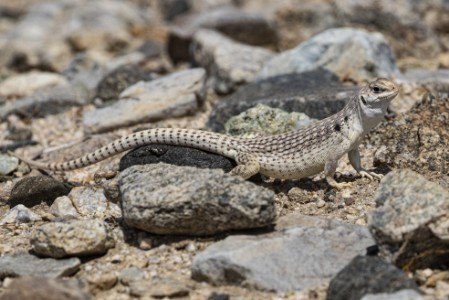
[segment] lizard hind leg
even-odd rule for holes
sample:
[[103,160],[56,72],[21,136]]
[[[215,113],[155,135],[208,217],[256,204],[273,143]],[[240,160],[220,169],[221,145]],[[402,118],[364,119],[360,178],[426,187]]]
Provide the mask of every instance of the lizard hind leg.
[[241,176],[242,178],[247,179],[253,176],[259,172],[260,170],[260,165],[256,157],[252,155],[246,154],[239,154],[236,159],[236,160],[238,164],[235,168],[231,170],[230,174],[235,175]]

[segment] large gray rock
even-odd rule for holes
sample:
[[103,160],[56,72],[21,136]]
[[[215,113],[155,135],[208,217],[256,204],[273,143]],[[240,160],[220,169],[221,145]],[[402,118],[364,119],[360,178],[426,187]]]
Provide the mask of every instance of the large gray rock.
[[92,132],[99,132],[150,121],[171,117],[177,117],[186,115],[195,112],[203,100],[205,91],[205,78],[206,72],[202,69],[198,68],[177,72],[159,79],[148,82],[140,82],[131,86],[123,91],[120,96],[120,100],[110,106],[86,112],[83,121],[85,126]]
[[405,289],[418,290],[418,286],[405,272],[390,264],[380,257],[370,256],[357,256],[333,278],[327,291],[327,300],[358,300],[366,294],[390,293]]
[[168,40],[168,52],[172,60],[176,63],[182,61],[188,61],[190,57],[189,50],[192,38],[197,31],[201,28],[212,29],[218,31],[235,40],[246,44],[259,46],[266,45],[274,45],[276,42],[276,31],[273,23],[262,15],[258,14],[250,13],[231,8],[219,8],[213,10],[203,11],[202,13],[185,16],[178,18],[170,29]]
[[239,88],[236,92],[220,101],[216,106],[210,117],[207,125],[214,131],[224,131],[224,125],[231,117],[239,114],[259,104],[263,104],[274,108],[278,108],[288,112],[302,112],[313,118],[320,119],[324,118],[339,111],[354,94],[356,89],[353,87],[343,86],[335,75],[325,70],[317,70],[300,74],[282,75],[251,83]]
[[381,249],[382,254],[389,258],[399,267],[405,267],[409,270],[431,268],[449,261],[446,254],[449,250],[449,236],[448,231],[449,217],[447,213],[449,209],[449,191],[437,184],[427,180],[422,176],[408,169],[391,172],[383,178],[376,193],[375,198],[377,207],[368,217],[369,227]]
[[394,54],[382,34],[378,33],[370,33],[364,30],[348,28],[340,28],[336,29],[329,29],[315,36],[293,49],[280,54],[267,63],[260,72],[258,78],[266,78],[282,74],[299,73],[314,70],[321,67],[335,73],[341,78],[352,79],[358,82],[371,79],[374,77],[390,77],[400,74],[396,66]]
[[231,236],[220,242],[214,244],[201,253],[194,257],[192,264],[192,277],[197,280],[207,281],[213,284],[232,284],[252,286],[257,288],[280,291],[311,289],[316,288],[326,283],[355,256],[365,253],[367,247],[375,243],[366,227],[344,224],[338,221],[309,217],[302,221],[303,225],[288,226],[284,229],[274,233],[255,236]]
[[208,235],[229,230],[256,228],[267,226],[273,223],[276,216],[273,198],[273,192],[244,180],[240,177],[226,174],[221,170],[215,169],[200,169],[192,167],[180,167],[161,163],[153,165],[132,166],[121,173],[119,179],[123,217],[126,224],[152,233],[161,234]]
[[78,258],[62,259],[57,260],[52,258],[41,258],[25,253],[20,253],[12,255],[5,255],[0,257],[0,279],[7,277],[13,277],[32,276],[39,277],[56,278],[65,276],[69,276],[77,272],[80,266],[81,262]]
[[109,227],[103,221],[97,220],[77,220],[65,222],[53,222],[42,225],[36,230],[31,240],[31,243],[35,252],[40,255],[58,258],[70,256],[77,256],[98,255],[106,253],[108,249],[114,247],[115,243],[111,235]]
[[245,45],[234,41],[215,31],[203,29],[197,32],[193,37],[191,48],[193,59],[199,66],[204,67],[212,78],[213,85],[218,93],[228,93],[233,91],[238,86],[252,81],[265,63],[274,56],[272,52],[263,48]]
[[416,290],[408,289],[404,289],[393,293],[384,293],[368,294],[362,297],[361,300],[425,300],[426,298],[418,292]]

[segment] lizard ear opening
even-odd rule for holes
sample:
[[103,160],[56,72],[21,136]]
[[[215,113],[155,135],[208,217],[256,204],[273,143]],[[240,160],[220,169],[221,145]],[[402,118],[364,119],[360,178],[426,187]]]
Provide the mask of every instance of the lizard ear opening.
[[360,98],[363,104],[366,105],[367,103],[367,102],[364,96],[361,95]]

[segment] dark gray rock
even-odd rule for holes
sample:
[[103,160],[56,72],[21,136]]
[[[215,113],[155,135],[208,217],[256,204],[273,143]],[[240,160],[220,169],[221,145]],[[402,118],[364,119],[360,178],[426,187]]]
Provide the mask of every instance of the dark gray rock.
[[15,277],[30,276],[52,278],[67,276],[69,276],[77,272],[80,266],[81,262],[78,258],[63,259],[41,258],[25,253],[19,253],[12,255],[5,255],[0,257],[0,279],[7,277]]
[[279,108],[288,112],[302,112],[313,118],[322,119],[339,111],[356,91],[356,88],[341,85],[337,77],[333,74],[324,70],[318,70],[299,74],[293,74],[277,76],[245,85],[229,96],[221,100],[214,109],[208,122],[208,126],[214,131],[223,131],[225,123],[233,116],[237,115],[246,110],[259,104],[263,104],[275,108]]
[[359,300],[366,294],[389,293],[405,289],[409,289],[418,290],[418,285],[401,270],[390,264],[380,257],[370,256],[357,256],[331,280],[327,293],[327,300]]
[[83,122],[88,129],[93,132],[100,132],[144,122],[171,117],[178,117],[190,114],[196,111],[205,98],[205,85],[206,73],[204,69],[198,68],[176,72],[161,78],[147,82],[141,81],[124,90],[120,95],[120,99],[112,105],[92,111],[85,112]]
[[298,225],[273,233],[256,236],[231,236],[220,242],[213,244],[201,253],[194,257],[192,264],[192,276],[194,280],[207,281],[213,284],[230,284],[251,286],[262,289],[281,291],[299,290],[316,288],[326,283],[353,258],[357,255],[365,253],[367,247],[374,243],[369,231],[363,226],[345,224],[332,220],[309,217],[302,221],[303,225]]
[[362,297],[361,300],[423,300],[428,299],[418,292],[418,291],[410,289],[405,289],[392,293],[384,293],[368,294]]
[[100,81],[96,89],[96,96],[104,101],[118,100],[120,93],[127,88],[132,85],[140,81],[150,81],[155,78],[151,73],[147,73],[142,70],[136,65],[125,65],[117,68],[106,74]]
[[260,72],[258,78],[266,78],[278,75],[293,73],[301,73],[319,68],[324,68],[336,74],[341,78],[351,79],[357,82],[361,82],[372,79],[374,77],[390,77],[398,75],[399,71],[396,66],[394,53],[381,33],[369,33],[368,31],[350,28],[337,28],[327,30],[304,42],[294,49],[281,53],[266,64]]
[[34,277],[25,277],[23,278],[15,278],[5,290],[1,298],[3,300],[59,300],[63,299],[66,300],[89,300],[93,298],[86,292],[86,289],[81,280],[77,279],[54,279]]
[[180,167],[161,163],[153,165],[133,166],[120,173],[119,181],[121,196],[121,204],[124,221],[130,226],[157,234],[209,235],[228,230],[258,228],[267,226],[273,223],[276,215],[273,199],[274,195],[271,191],[244,180],[240,177],[226,174],[221,170],[213,169],[200,169],[192,167]]
[[154,164],[161,162],[181,166],[191,166],[200,168],[221,169],[226,172],[228,172],[237,165],[232,159],[216,154],[192,148],[177,146],[155,144],[138,148],[130,152],[123,156],[120,162],[120,172],[134,165]]
[[34,232],[31,243],[35,252],[40,255],[57,258],[72,256],[102,255],[115,245],[114,239],[111,235],[110,230],[106,223],[100,220],[75,220],[66,222],[53,222],[42,225]]
[[263,48],[246,45],[236,42],[213,30],[201,29],[193,36],[191,47],[192,57],[196,64],[206,69],[212,83],[218,93],[226,94],[235,90],[238,86],[252,81],[265,63],[275,55],[272,52]]
[[25,177],[15,184],[11,192],[11,196],[9,200],[10,207],[20,204],[30,207],[46,202],[49,206],[57,197],[69,194],[71,188],[67,185],[47,176],[32,176],[30,177]]
[[383,255],[389,258],[399,267],[406,267],[411,270],[440,267],[449,263],[449,259],[446,254],[449,250],[449,236],[447,226],[449,219],[447,212],[449,208],[449,191],[437,184],[426,180],[423,176],[407,169],[391,172],[382,179],[375,196],[377,208],[368,216],[369,227],[375,238]]
[[190,1],[186,0],[167,0],[163,1],[160,1],[161,9],[164,19],[168,20],[172,20],[177,16],[190,10]]
[[428,95],[408,112],[399,116],[395,119],[384,122],[371,133],[368,137],[368,141],[377,149],[374,158],[374,164],[377,166],[386,164],[391,167],[400,169],[409,168],[422,174],[436,173],[439,174],[449,174],[449,130],[449,97],[441,98]]
[[181,17],[176,20],[175,25],[171,27],[168,39],[168,52],[173,62],[189,61],[189,50],[193,35],[201,28],[213,29],[222,33],[235,40],[246,44],[258,46],[267,45],[274,45],[276,42],[276,31],[272,22],[261,15],[247,12],[231,8],[220,8],[210,11],[205,11],[199,14],[193,14]]

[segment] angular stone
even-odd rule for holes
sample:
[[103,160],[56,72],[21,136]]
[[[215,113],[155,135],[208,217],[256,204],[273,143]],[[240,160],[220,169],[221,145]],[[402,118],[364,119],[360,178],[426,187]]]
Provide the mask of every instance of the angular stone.
[[11,192],[11,196],[9,200],[10,207],[20,204],[30,207],[41,204],[43,201],[49,205],[59,196],[67,195],[70,191],[70,187],[67,185],[47,176],[33,176],[29,177],[25,177],[15,184]]
[[132,166],[121,173],[119,178],[121,195],[121,204],[124,221],[129,225],[155,234],[209,235],[229,230],[257,228],[270,225],[275,220],[275,209],[273,199],[273,192],[255,185],[239,177],[226,174],[221,170],[213,169],[200,169],[192,167],[179,167],[160,163],[155,165]]
[[357,82],[361,82],[372,79],[374,77],[390,77],[398,75],[399,71],[396,66],[394,53],[381,33],[373,33],[363,30],[348,28],[337,28],[327,30],[304,42],[294,49],[283,52],[268,62],[259,73],[258,78],[266,78],[278,75],[293,73],[301,73],[321,68],[328,70],[338,75],[340,78],[351,79]]
[[278,108],[288,112],[302,112],[311,117],[311,118],[322,119],[339,111],[345,104],[355,93],[356,89],[352,87],[343,86],[335,75],[325,70],[317,70],[300,74],[293,74],[277,76],[245,85],[229,96],[223,99],[216,106],[210,117],[207,125],[214,131],[224,131],[224,125],[231,117],[239,114],[259,104],[263,104],[274,108]]
[[96,188],[88,186],[82,186],[78,187],[74,187],[68,195],[76,210],[81,216],[88,217],[92,218],[96,216],[101,216],[105,215],[108,209],[108,201],[105,196],[101,188]]
[[62,299],[67,300],[89,300],[93,298],[85,291],[83,281],[76,279],[54,279],[34,277],[24,277],[13,279],[10,285],[5,290],[1,298],[3,300],[24,300],[28,299],[39,300],[58,300]]
[[38,215],[23,205],[19,204],[14,207],[7,212],[0,221],[0,225],[7,224],[11,224],[15,223],[17,224],[24,223],[28,223],[42,220],[42,218]]
[[196,280],[207,281],[213,284],[229,284],[250,286],[262,289],[281,291],[299,290],[316,288],[326,283],[346,265],[351,259],[357,255],[365,253],[367,247],[375,243],[368,230],[363,226],[344,224],[339,221],[316,218],[316,222],[305,220],[303,225],[294,226],[274,233],[255,236],[230,236],[220,242],[213,244],[201,253],[194,257],[192,264],[192,277]]
[[168,39],[168,52],[172,60],[176,63],[182,61],[188,61],[190,57],[189,53],[190,45],[193,35],[201,28],[213,29],[222,33],[235,40],[246,44],[259,46],[266,45],[274,45],[276,42],[276,31],[273,23],[261,15],[247,12],[231,8],[219,8],[217,9],[205,11],[199,14],[193,14],[177,19],[174,26],[171,27]]
[[171,117],[177,117],[192,113],[196,111],[199,105],[203,101],[205,82],[205,71],[198,68],[177,72],[159,79],[148,82],[140,82],[128,88],[121,93],[120,100],[109,106],[84,113],[84,125],[94,132],[104,131],[149,121]]
[[45,224],[39,227],[35,232],[31,242],[34,250],[37,254],[56,258],[60,258],[70,256],[76,256],[99,255],[106,253],[110,248],[114,247],[115,243],[111,235],[107,224],[99,220],[76,220],[63,223],[61,222],[54,222]]
[[203,29],[197,32],[193,37],[191,48],[191,52],[194,60],[199,66],[204,67],[212,78],[212,81],[216,91],[225,94],[233,91],[240,85],[253,81],[256,75],[261,69],[265,62],[269,60],[274,56],[272,52],[263,48],[245,45],[234,41],[215,31]]
[[397,266],[411,270],[437,267],[449,263],[448,255],[449,247],[449,235],[448,231],[449,217],[446,213],[449,209],[449,191],[437,184],[427,180],[422,176],[408,169],[393,171],[383,178],[376,193],[375,198],[377,207],[368,217],[369,227],[378,244],[383,255],[390,258]]
[[60,259],[57,260],[52,258],[41,258],[25,253],[20,253],[12,255],[5,255],[0,257],[0,279],[7,277],[15,277],[30,276],[52,278],[56,278],[65,276],[69,276],[77,272],[80,266],[81,262],[78,258]]
[[123,156],[120,162],[120,172],[134,165],[154,164],[161,162],[174,165],[183,166],[189,166],[210,169],[222,169],[225,173],[230,171],[237,165],[232,159],[216,154],[192,148],[177,146],[154,144],[135,149]]
[[19,164],[19,160],[15,157],[8,155],[0,154],[0,175],[8,175],[16,170]]
[[225,133],[231,135],[270,135],[284,133],[308,125],[316,120],[309,118],[306,114],[295,112],[289,113],[277,108],[272,108],[263,104],[257,104],[256,106],[247,110],[236,116],[230,118],[225,125]]
[[403,271],[388,263],[380,257],[370,256],[357,256],[344,268],[334,277],[330,283],[327,293],[327,300],[356,300],[360,299],[366,294],[389,293],[398,291],[402,289],[409,289],[418,290],[417,284],[411,279]]
[[79,215],[71,200],[68,196],[62,196],[55,199],[49,210],[50,213],[57,217],[61,217],[62,218],[68,216],[78,217]]

